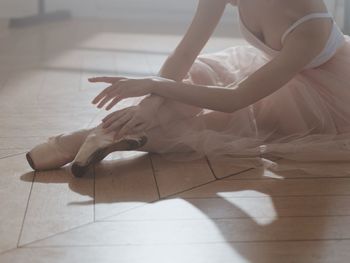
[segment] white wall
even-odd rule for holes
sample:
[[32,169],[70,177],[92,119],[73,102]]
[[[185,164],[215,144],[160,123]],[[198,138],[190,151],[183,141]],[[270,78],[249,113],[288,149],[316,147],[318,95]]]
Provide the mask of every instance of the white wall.
[[[193,15],[198,0],[45,0],[48,11],[67,9],[71,11],[74,16],[81,17],[111,18],[139,20],[145,20],[149,19],[156,20],[173,20],[188,21]],[[0,18],[9,17],[21,17],[37,13],[37,0],[0,0]],[[341,5],[337,13],[338,22],[341,23],[343,19],[341,4],[345,1],[350,1],[350,0],[324,0],[328,6],[330,11],[335,13],[334,6],[337,1]],[[236,13],[232,8],[228,8],[223,19],[223,23],[233,23],[236,19],[231,15]]]
[[0,18],[5,18],[20,17],[30,15],[32,15],[36,13],[38,8],[37,5],[37,0],[0,0]]
[[[123,19],[124,18],[129,19],[131,18],[136,19],[179,20],[191,18],[195,10],[197,4],[197,0],[45,0],[45,3],[47,11],[52,11],[64,9],[71,11],[72,14],[77,17],[113,18]],[[35,14],[37,11],[37,0],[0,0],[0,17],[18,17]],[[225,17],[232,21],[228,16]]]

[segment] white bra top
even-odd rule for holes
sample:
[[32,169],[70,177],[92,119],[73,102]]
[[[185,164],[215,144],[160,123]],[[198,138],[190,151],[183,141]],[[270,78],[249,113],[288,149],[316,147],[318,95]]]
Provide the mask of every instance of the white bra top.
[[[345,39],[344,35],[340,29],[335,22],[331,14],[327,13],[311,13],[299,19],[288,28],[281,38],[282,46],[289,33],[290,33],[297,27],[301,24],[309,20],[317,18],[331,18],[333,22],[333,27],[331,33],[327,42],[322,52],[309,63],[304,69],[308,69],[317,67],[323,64],[333,57],[337,50],[345,43]],[[251,44],[265,53],[271,57],[273,57],[279,53],[280,51],[273,49],[267,45],[263,42],[250,31],[247,28],[244,24],[241,18],[240,12],[238,12],[241,32],[245,39]]]

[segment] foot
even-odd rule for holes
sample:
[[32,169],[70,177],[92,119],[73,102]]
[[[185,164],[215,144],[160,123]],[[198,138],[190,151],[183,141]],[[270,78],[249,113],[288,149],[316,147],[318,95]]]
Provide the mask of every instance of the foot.
[[88,172],[90,166],[104,159],[108,155],[113,152],[118,151],[135,150],[145,145],[147,141],[147,136],[126,136],[118,140],[114,140],[114,134],[110,133],[108,134],[104,132],[102,128],[97,128],[88,135],[84,143],[81,147],[73,162],[71,169],[73,175],[77,177],[81,177]]
[[62,134],[49,138],[47,142],[38,145],[26,154],[26,158],[29,164],[33,170],[38,171],[54,169],[60,168],[64,165],[73,161],[79,149],[83,143],[87,136],[92,130],[81,130],[79,131],[67,134]]

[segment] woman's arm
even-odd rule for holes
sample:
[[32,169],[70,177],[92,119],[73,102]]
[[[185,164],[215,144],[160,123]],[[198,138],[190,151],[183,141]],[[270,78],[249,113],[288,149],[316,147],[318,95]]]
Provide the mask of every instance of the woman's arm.
[[322,51],[329,36],[329,21],[316,19],[305,23],[293,31],[287,38],[281,52],[272,60],[236,86],[231,88],[213,87],[194,85],[172,82],[165,83],[161,82],[152,88],[153,93],[164,97],[192,105],[204,108],[226,112],[233,112],[246,107],[275,92],[286,84],[291,80],[311,61]]
[[[199,0],[197,10],[190,26],[185,35],[174,51],[166,60],[160,70],[158,76],[176,81],[180,81],[185,77],[198,55],[210,38],[221,18],[227,3],[227,0]],[[155,107],[160,106],[165,99],[156,95],[152,95],[144,99],[145,100],[152,103]]]
[[[220,19],[227,3],[226,0],[199,0],[197,10],[192,22],[184,37],[175,50],[167,59],[159,72],[158,76],[177,81],[181,81],[186,75],[198,55],[212,34]],[[135,130],[149,129],[153,126],[152,119],[153,116],[164,101],[164,97],[151,94],[140,102],[135,111],[135,107],[129,107],[127,110],[117,111],[110,114],[103,120],[105,128],[117,130],[123,126],[119,133],[126,132],[130,129]],[[89,80],[92,82],[105,82],[112,85],[119,79],[115,78],[101,77],[103,78],[93,78]],[[105,109],[109,110],[119,101],[116,99]],[[95,102],[105,95],[100,94],[95,98]],[[169,113],[169,118],[173,117]],[[105,89],[110,91],[110,88]],[[143,95],[149,95],[147,93]]]

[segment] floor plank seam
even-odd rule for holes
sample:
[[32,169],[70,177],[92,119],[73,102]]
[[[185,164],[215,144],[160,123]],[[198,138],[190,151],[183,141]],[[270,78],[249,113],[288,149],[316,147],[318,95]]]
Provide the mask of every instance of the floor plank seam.
[[270,240],[272,239],[258,240],[245,240],[229,241],[197,242],[185,242],[179,243],[175,242],[163,243],[155,243],[143,244],[139,243],[131,244],[119,244],[83,245],[67,245],[43,246],[21,247],[17,249],[35,249],[56,248],[90,248],[97,247],[95,248],[112,247],[122,247],[145,246],[167,246],[172,245],[172,246],[176,245],[180,246],[187,245],[205,245],[228,244],[259,244],[263,243],[267,244],[272,243],[283,243],[306,242],[319,242],[342,241],[350,241],[350,238],[326,238],[322,239],[276,239]]
[[[246,220],[257,219],[274,219],[278,220],[280,219],[301,218],[331,218],[346,217],[350,217],[350,212],[349,214],[329,215],[306,215],[284,216],[278,216],[277,218],[273,216],[257,216],[251,217],[247,216],[233,217],[227,217],[209,218],[212,221],[230,221],[246,219]],[[165,219],[134,219],[117,220],[119,219],[113,220],[108,220],[98,221],[95,223],[111,223],[124,222],[122,223],[129,222],[135,223],[140,222],[172,222],[181,221],[179,222],[186,221],[208,221],[208,218],[197,218],[170,219]]]
[[[131,208],[106,217],[95,220],[95,222],[112,222],[115,220],[108,220],[108,218],[110,218],[118,216],[140,208],[149,205],[149,204],[153,204],[159,201],[169,200],[168,199],[168,198],[165,199],[155,200],[138,206],[136,207]],[[278,198],[293,197],[341,197],[345,197],[350,196],[350,195],[338,195],[334,194],[332,195],[291,195],[271,196],[274,197]],[[216,199],[220,200],[223,198],[219,197],[212,197],[208,196],[210,197],[183,197],[185,198],[179,197],[175,197],[185,200],[202,200],[209,199],[211,200]],[[251,196],[246,196],[242,197],[228,197],[228,199],[264,199],[267,197]],[[348,216],[346,215],[341,215],[344,216]],[[314,216],[317,217],[319,216]]]
[[96,167],[94,164],[93,169],[93,220],[95,223],[96,219]]
[[24,227],[24,225],[26,217],[27,214],[30,201],[32,192],[33,189],[36,176],[36,172],[35,171],[32,179],[31,186],[28,196],[26,207],[24,213],[22,222],[21,226],[20,231],[17,242],[17,248],[20,247],[20,242],[22,235]]
[[205,156],[206,161],[209,168],[213,176],[217,179],[219,179],[216,175],[216,174],[213,168],[212,167],[212,166],[208,158],[208,156]]
[[[177,197],[175,196],[186,192],[191,191],[193,190],[204,186],[217,181],[221,181],[225,182],[225,181],[229,182],[230,181],[234,181],[232,180],[215,179],[213,180],[208,182],[200,185],[195,186],[190,188],[173,194],[160,198],[160,200],[164,200],[168,199],[172,197]],[[276,179],[264,179],[267,180],[276,181]],[[323,196],[328,196],[326,195],[320,195]],[[338,195],[341,196],[345,196],[343,195]],[[350,178],[346,178],[346,179],[350,179]],[[244,180],[242,181],[246,181],[248,180]],[[259,180],[257,181],[261,181],[263,180]],[[239,181],[238,178],[237,181]],[[325,178],[328,179],[330,178]],[[252,181],[254,180],[249,180]],[[290,195],[285,195],[288,196]],[[284,178],[283,180],[285,180]],[[293,196],[292,194],[291,196]],[[296,196],[298,196],[297,194]],[[336,196],[338,196],[337,194]],[[208,198],[210,198],[209,196]]]
[[35,243],[39,242],[52,238],[56,236],[70,232],[80,228],[94,224],[95,222],[92,221],[79,226],[74,227],[70,229],[50,235],[46,237],[35,240],[18,246],[17,248],[23,248]]
[[21,155],[27,153],[27,149],[26,151],[18,153],[7,155],[0,157],[0,160],[3,160],[4,159],[13,157]]
[[160,200],[164,200],[168,199],[172,197],[174,197],[179,198],[175,196],[178,195],[195,189],[202,187],[206,185],[208,185],[214,182],[218,181],[220,181],[214,178],[214,180],[209,181],[205,183],[195,186],[192,187],[188,189],[180,191],[176,193],[165,196],[160,199]]
[[[254,170],[260,167],[252,167],[254,168],[250,168],[243,170],[242,171],[227,175],[228,176],[220,177],[219,180],[224,180],[230,177],[233,177],[249,171]],[[234,180],[233,178],[232,180]]]
[[[275,196],[276,198],[283,197],[334,197],[343,197],[350,196],[350,194],[327,194],[319,195],[321,194],[309,195],[305,195],[299,194],[301,195],[269,195],[268,197],[274,198]],[[175,198],[178,198],[186,200],[207,199],[222,199],[223,197],[212,196],[196,197],[182,197],[180,196],[176,197],[175,195]],[[248,198],[252,199],[261,198],[266,198],[266,195],[265,197],[259,196],[226,196],[224,197],[230,199],[235,198],[243,199]]]
[[13,248],[5,250],[1,252],[0,251],[0,256],[5,254],[10,253],[17,250],[21,248],[22,247],[15,247],[17,248]]
[[152,153],[149,153],[148,155],[150,163],[152,170],[153,177],[155,182],[156,188],[157,188],[158,200],[161,200],[161,196],[159,186],[157,181],[155,168],[154,165],[152,158]]
[[221,179],[219,180],[227,182],[234,181],[255,181],[253,180],[260,181],[280,181],[305,180],[311,180],[328,179],[332,180],[335,179],[349,179],[350,181],[350,176],[345,176],[325,177],[321,176],[323,177],[298,177],[280,178],[246,178],[228,179]]
[[231,179],[223,178],[220,180],[227,181],[255,181],[253,180],[259,181],[263,181],[272,180],[277,181],[275,180],[283,181],[288,180],[307,179],[350,179],[350,176],[324,176],[320,177],[316,176],[317,177],[292,177],[274,178],[269,177],[261,178],[233,178]]
[[149,204],[154,204],[154,203],[159,201],[158,199],[147,203],[142,204],[138,206],[130,208],[125,210],[112,215],[107,216],[100,219],[98,219],[94,222],[104,222],[104,219],[109,219],[107,218],[115,217],[128,212],[136,209],[140,208]]

